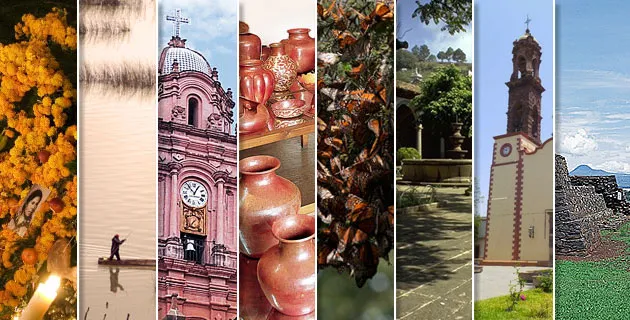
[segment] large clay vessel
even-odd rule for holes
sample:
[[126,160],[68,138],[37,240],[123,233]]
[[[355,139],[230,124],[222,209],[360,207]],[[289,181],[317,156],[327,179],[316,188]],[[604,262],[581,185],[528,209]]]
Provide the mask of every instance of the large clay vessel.
[[270,120],[271,118],[269,112],[264,104],[261,104],[243,97],[239,97],[239,134],[245,135],[258,132],[263,132],[269,130],[270,126]]
[[271,49],[269,46],[265,45],[262,46],[261,55],[261,59],[263,62],[267,60],[271,53]]
[[270,304],[277,310],[287,315],[296,316],[308,314],[314,310],[315,304],[315,288],[317,283],[315,265],[315,220],[313,216],[299,214],[282,217],[275,222],[272,230],[279,243],[268,250],[259,260],[257,268],[258,278],[261,288]]
[[250,257],[258,258],[271,247],[278,243],[272,232],[272,225],[280,217],[297,214],[301,204],[301,194],[296,185],[290,181],[277,175],[276,171],[280,166],[280,160],[274,157],[265,155],[260,155],[239,160],[240,181],[239,190],[239,224],[240,252]]
[[287,91],[297,78],[297,65],[285,52],[284,44],[280,43],[274,43],[270,45],[272,51],[270,55],[263,64],[263,68],[269,70],[274,74],[275,84],[274,91],[280,92],[283,91]]
[[314,70],[315,64],[315,39],[309,36],[310,29],[306,28],[296,28],[287,30],[289,35],[287,40],[286,38],[280,42],[285,44],[285,48],[286,54],[294,60],[298,64],[297,73],[305,73]]
[[272,72],[262,68],[262,60],[242,60],[240,64],[239,80],[240,84],[240,94],[246,98],[261,104],[266,104],[274,89],[274,76]]
[[256,35],[252,33],[247,32],[245,33],[239,33],[239,61],[255,59],[256,60],[260,60],[261,56],[261,39]]

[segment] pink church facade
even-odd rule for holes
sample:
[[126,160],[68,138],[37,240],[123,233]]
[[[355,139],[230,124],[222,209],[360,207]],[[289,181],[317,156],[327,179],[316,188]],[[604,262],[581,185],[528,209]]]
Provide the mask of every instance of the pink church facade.
[[185,40],[175,35],[161,53],[159,60],[158,97],[158,270],[158,297],[159,319],[183,319],[216,320],[235,319],[237,302],[237,220],[236,216],[237,174],[237,149],[233,115],[235,103],[230,89],[225,90],[220,83],[217,68],[212,68],[201,54],[186,47]]

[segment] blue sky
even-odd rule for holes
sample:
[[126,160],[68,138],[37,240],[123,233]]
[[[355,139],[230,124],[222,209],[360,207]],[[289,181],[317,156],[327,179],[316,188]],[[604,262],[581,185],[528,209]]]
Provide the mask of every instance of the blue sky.
[[[479,181],[480,193],[482,202],[478,208],[481,215],[485,217],[494,139],[492,137],[506,133],[508,98],[508,89],[505,83],[509,80],[512,70],[512,55],[513,41],[525,33],[525,21],[528,14],[531,20],[530,25],[531,34],[538,40],[542,48],[540,75],[542,83],[546,90],[542,95],[542,113],[541,140],[545,141],[552,135],[553,125],[553,27],[553,2],[548,0],[513,1],[495,0],[475,0],[474,24],[476,37],[475,42],[474,79],[474,99],[475,179]],[[579,43],[580,49],[585,44]]]
[[438,25],[432,23],[428,25],[420,22],[419,18],[412,18],[412,13],[417,6],[415,1],[397,1],[397,38],[409,42],[409,51],[415,44],[419,47],[424,44],[428,46],[432,54],[436,55],[440,51],[446,51],[450,46],[454,49],[461,48],[465,53],[468,61],[472,61],[473,37],[471,30],[471,26],[467,26],[467,32],[459,33],[451,36],[447,31],[441,31],[442,24]]
[[627,15],[630,10],[630,3],[623,1],[565,1],[557,0],[557,45],[558,50],[556,79],[558,90],[556,111],[558,119],[556,148],[557,152],[565,156],[570,170],[581,164],[587,164],[595,168],[615,172],[630,173],[630,166],[628,156],[630,152],[630,76],[630,57],[627,50],[630,37],[630,26]]
[[173,23],[165,20],[166,15],[174,15],[176,9],[181,9],[183,17],[189,18],[190,24],[181,24],[180,34],[182,38],[187,39],[187,47],[201,52],[212,67],[217,67],[219,74],[219,79],[224,89],[231,88],[233,92],[237,92],[237,16],[238,4],[236,0],[159,0],[159,7],[158,23],[159,29],[158,55],[167,44],[173,34]]

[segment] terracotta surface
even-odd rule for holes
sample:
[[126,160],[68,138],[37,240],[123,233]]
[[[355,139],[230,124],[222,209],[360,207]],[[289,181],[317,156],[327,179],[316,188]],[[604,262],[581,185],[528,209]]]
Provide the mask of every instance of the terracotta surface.
[[261,56],[261,60],[263,61],[267,60],[267,59],[271,54],[271,48],[269,46],[265,45],[263,45],[262,48]]
[[244,135],[260,132],[269,131],[271,118],[267,109],[264,105],[240,96],[239,101],[239,134]]
[[256,320],[269,320],[273,319],[280,320],[315,320],[314,312],[301,316],[291,316],[285,315],[279,312],[272,307],[267,300],[257,280],[257,266],[259,260],[250,258],[240,253],[239,262],[239,319]]
[[288,90],[291,85],[295,82],[297,75],[297,65],[294,60],[289,57],[286,53],[284,44],[280,43],[274,43],[270,45],[272,51],[270,55],[263,64],[263,68],[264,68],[273,72],[275,80],[275,86],[274,91],[282,92]]
[[297,73],[305,73],[313,70],[315,66],[315,39],[309,36],[310,29],[306,28],[296,28],[287,30],[289,37],[281,41],[285,46],[286,54],[294,60],[298,64]]
[[250,100],[252,100],[261,104],[266,104],[273,91],[275,83],[273,73],[270,71],[262,68],[262,60],[243,60],[240,62],[239,77],[240,95]]
[[239,220],[240,252],[254,258],[258,258],[273,245],[277,244],[277,240],[274,236],[271,229],[274,222],[280,217],[296,214],[301,206],[301,196],[300,191],[293,182],[279,176],[275,172],[280,166],[280,162],[276,157],[260,155],[239,160],[239,169],[241,174],[239,192]]
[[249,60],[251,59],[260,60],[261,56],[261,42],[260,38],[256,35],[248,32],[239,34],[239,61]]
[[308,215],[291,215],[277,219],[273,225],[272,232],[280,242],[264,253],[259,261],[257,269],[259,283],[267,299],[275,309],[284,314],[295,316],[308,314],[314,311],[315,305],[315,289],[317,281],[315,269],[315,218]]

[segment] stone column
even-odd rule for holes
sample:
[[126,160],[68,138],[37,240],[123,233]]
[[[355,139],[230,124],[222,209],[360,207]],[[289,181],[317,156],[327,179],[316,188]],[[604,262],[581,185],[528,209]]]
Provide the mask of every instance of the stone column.
[[422,132],[423,128],[422,124],[419,124],[417,130],[417,149],[420,154],[421,158],[422,156]]
[[179,238],[178,230],[179,232],[179,217],[180,219],[178,208],[178,173],[182,166],[178,163],[170,163],[169,166],[171,178],[170,192],[171,196],[169,215],[169,238]]
[[217,220],[216,238],[218,244],[224,244],[224,235],[225,213],[225,201],[224,180],[220,178],[217,182],[217,208],[216,215],[215,219]]
[[166,177],[160,173],[158,177],[158,237],[162,238],[166,235],[168,231],[166,231],[165,222],[165,212],[164,208],[165,198],[166,193],[164,188]]

